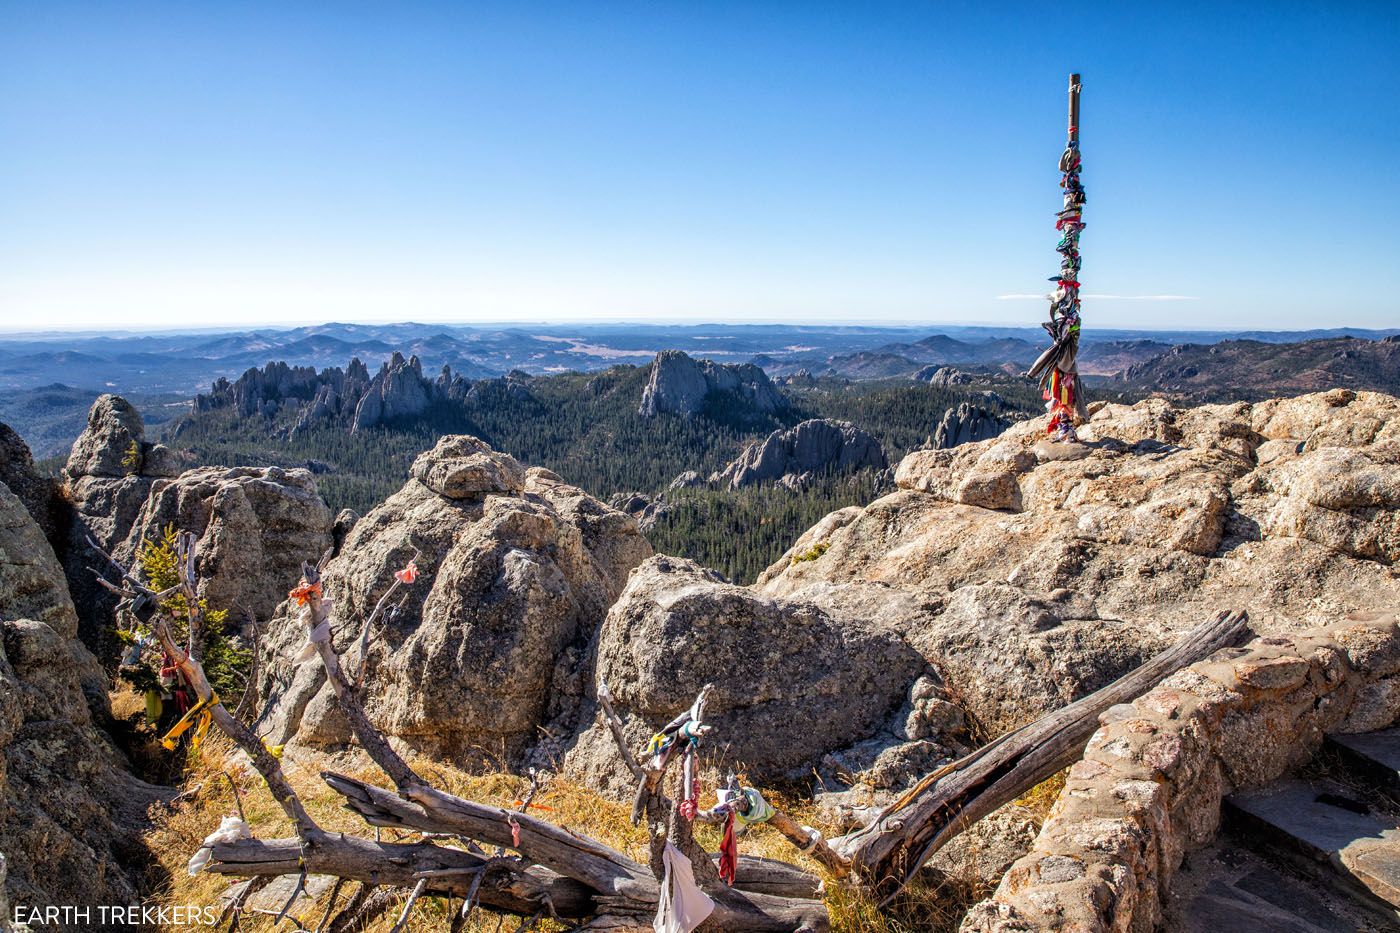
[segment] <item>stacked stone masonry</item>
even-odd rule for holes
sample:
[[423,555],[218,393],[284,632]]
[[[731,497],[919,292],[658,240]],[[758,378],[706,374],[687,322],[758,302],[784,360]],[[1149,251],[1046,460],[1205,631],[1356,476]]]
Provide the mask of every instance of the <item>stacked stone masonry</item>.
[[1164,900],[1185,853],[1212,840],[1218,828],[1222,798],[1235,790],[1267,784],[1309,760],[1326,734],[1368,732],[1390,726],[1400,712],[1400,631],[1395,614],[1355,614],[1341,624],[1297,634],[1260,637],[1241,648],[1227,649],[1170,677],[1135,702],[1107,710],[1082,759],[1070,769],[1064,790],[1030,852],[1012,865],[992,898],[975,906],[962,924],[963,933],[1005,933],[1030,930],[1151,931],[1161,923]]

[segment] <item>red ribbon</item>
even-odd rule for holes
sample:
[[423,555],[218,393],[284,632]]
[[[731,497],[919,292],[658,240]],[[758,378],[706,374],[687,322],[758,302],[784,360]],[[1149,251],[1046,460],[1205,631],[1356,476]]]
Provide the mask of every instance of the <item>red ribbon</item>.
[[722,841],[720,847],[720,855],[718,869],[720,877],[731,886],[736,882],[738,853],[735,831],[735,813],[731,810],[727,815]]

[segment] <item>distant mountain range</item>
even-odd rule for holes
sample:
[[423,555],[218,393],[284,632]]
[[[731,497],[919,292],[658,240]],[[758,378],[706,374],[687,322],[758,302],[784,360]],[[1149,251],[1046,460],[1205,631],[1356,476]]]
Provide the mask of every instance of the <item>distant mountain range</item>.
[[[801,373],[859,381],[902,378],[943,366],[1006,376],[1021,372],[1046,343],[1039,327],[948,326],[933,328],[817,325],[568,325],[456,326],[407,322],[391,324],[327,324],[295,328],[216,332],[0,335],[0,413],[44,455],[75,435],[87,405],[98,392],[116,392],[142,404],[158,422],[222,378],[233,382],[249,370],[273,363],[322,369],[360,360],[371,374],[398,355],[418,359],[424,373],[437,373],[445,366],[466,382],[518,372],[532,375],[598,370],[620,363],[646,366],[661,349],[676,349],[721,363],[754,363],[776,378]],[[1393,336],[1399,332],[1340,328],[1301,332],[1160,332],[1088,329],[1080,352],[1081,371],[1093,382],[1121,382],[1126,391],[1176,393],[1190,398],[1254,396],[1340,385],[1397,390]]]
[[[397,353],[418,357],[426,371],[438,371],[444,364],[467,379],[494,377],[516,370],[532,374],[600,369],[616,363],[646,364],[661,349],[677,349],[719,362],[755,362],[776,376],[800,370],[859,379],[907,375],[930,363],[1016,368],[1032,360],[1046,339],[1039,327],[1007,328],[968,326],[930,328],[815,325],[625,325],[455,326],[406,322],[380,325],[330,323],[313,326],[218,333],[64,334],[0,335],[0,390],[26,389],[58,383],[77,388],[125,393],[175,393],[188,396],[206,390],[220,376],[233,380],[250,368],[281,361],[289,366],[342,366],[355,357],[373,371]],[[1178,344],[1213,344],[1225,339],[1278,343],[1347,336],[1376,339],[1399,331],[1345,330],[1253,333],[1085,331],[1084,371],[1107,375],[1145,361]]]
[[1148,360],[1131,365],[1122,376],[1124,384],[1201,401],[1255,401],[1263,398],[1301,394],[1340,387],[1400,392],[1400,336],[1390,336],[1377,341],[1343,337],[1277,345],[1256,340],[1229,340],[1207,345],[1195,344],[1175,346]]

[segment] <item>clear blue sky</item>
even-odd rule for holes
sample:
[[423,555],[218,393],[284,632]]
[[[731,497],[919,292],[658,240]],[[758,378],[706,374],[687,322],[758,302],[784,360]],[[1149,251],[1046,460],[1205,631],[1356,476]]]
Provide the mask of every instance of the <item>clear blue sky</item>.
[[326,320],[813,320],[1029,323],[1043,317],[1044,302],[1007,296],[1041,293],[1056,267],[1054,221],[1068,71],[1084,73],[1085,292],[1087,326],[1290,328],[1400,325],[1400,3],[939,4],[697,3],[87,3],[5,1],[0,7],[0,327],[208,325]]

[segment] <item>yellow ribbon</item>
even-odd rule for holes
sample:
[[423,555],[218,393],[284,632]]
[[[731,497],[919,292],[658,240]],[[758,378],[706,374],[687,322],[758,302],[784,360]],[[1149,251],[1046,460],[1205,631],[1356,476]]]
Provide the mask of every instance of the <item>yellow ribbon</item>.
[[180,719],[161,741],[161,745],[172,752],[176,746],[176,740],[193,726],[195,730],[191,739],[190,752],[197,752],[212,723],[212,708],[220,703],[218,695],[212,692],[208,701],[201,699]]

